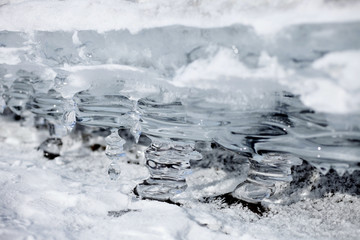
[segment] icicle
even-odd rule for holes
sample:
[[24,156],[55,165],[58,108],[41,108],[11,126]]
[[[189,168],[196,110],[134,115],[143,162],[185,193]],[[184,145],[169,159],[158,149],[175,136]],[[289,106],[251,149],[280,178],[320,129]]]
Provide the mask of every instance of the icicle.
[[3,86],[3,85],[0,84],[0,113],[3,113],[6,107],[6,103],[4,97],[5,90]]
[[74,127],[75,127],[76,123],[76,111],[75,109],[76,105],[73,99],[66,101],[64,107],[64,112],[62,116],[61,122],[63,126],[67,129],[67,132],[71,132]]
[[111,180],[117,180],[120,175],[121,171],[119,166],[118,161],[124,157],[125,157],[125,151],[124,153],[123,145],[125,144],[125,140],[120,137],[118,133],[118,129],[114,128],[112,130],[111,128],[111,133],[107,138],[106,136],[105,140],[107,144],[106,148],[105,153],[108,158],[112,160],[111,164],[109,166],[108,173]]
[[133,111],[129,113],[129,115],[133,123],[131,126],[130,131],[130,132],[134,138],[136,143],[138,143],[141,134],[142,128],[140,122],[140,116],[138,112],[137,111]]
[[113,180],[117,180],[119,177],[121,173],[120,165],[117,163],[113,162],[109,165],[108,170],[108,174],[110,179]]

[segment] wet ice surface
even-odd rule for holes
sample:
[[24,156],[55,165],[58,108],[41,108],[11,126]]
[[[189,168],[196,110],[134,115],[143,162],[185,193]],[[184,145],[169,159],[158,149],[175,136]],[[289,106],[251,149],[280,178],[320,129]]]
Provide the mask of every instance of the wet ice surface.
[[[0,197],[0,239],[170,239],[357,239],[360,232],[360,200],[355,194],[358,190],[359,183],[354,181],[352,190],[337,191],[324,197],[314,194],[309,199],[295,202],[287,206],[270,205],[268,210],[261,216],[240,204],[227,205],[218,200],[209,201],[205,203],[194,201],[188,201],[181,207],[169,203],[137,199],[132,193],[133,188],[149,174],[143,165],[121,163],[122,174],[119,181],[114,182],[109,180],[106,173],[110,160],[106,158],[104,152],[95,152],[79,157],[60,157],[48,162],[36,148],[43,137],[41,131],[26,127],[20,127],[19,122],[11,122],[1,117],[0,132]],[[221,176],[221,171],[212,168],[194,171],[193,178],[198,179],[202,177],[215,178]],[[189,186],[196,190],[196,186],[189,179]],[[339,188],[345,184],[340,182]]]

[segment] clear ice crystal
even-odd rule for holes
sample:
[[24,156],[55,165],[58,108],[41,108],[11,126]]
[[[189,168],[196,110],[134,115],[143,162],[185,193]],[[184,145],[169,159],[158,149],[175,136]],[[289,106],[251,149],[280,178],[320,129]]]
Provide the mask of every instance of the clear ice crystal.
[[61,121],[62,125],[64,125],[68,132],[71,132],[75,126],[76,124],[76,104],[73,99],[65,101],[65,103],[64,110]]
[[111,133],[107,138],[106,136],[105,140],[107,144],[105,152],[106,156],[110,159],[114,161],[117,161],[125,157],[125,153],[123,147],[124,143],[125,145],[125,140],[120,137],[118,133],[118,129],[113,129],[112,128]]
[[256,203],[260,202],[265,199],[269,198],[274,192],[273,186],[266,186],[247,181],[240,185],[232,192],[232,196],[239,199],[252,203]]
[[142,127],[141,129],[141,124],[138,122],[136,122],[130,129],[130,131],[134,138],[136,143],[138,143],[141,133]]
[[184,192],[187,187],[187,185],[185,181],[177,181],[162,179],[150,179],[152,178],[145,180],[144,183],[137,185],[136,189],[136,194],[140,196],[141,198],[146,199],[150,199],[162,201],[165,201],[173,199],[173,197],[183,192]]
[[145,152],[146,164],[150,173],[150,178],[136,188],[138,195],[144,198],[162,200],[171,200],[171,199],[185,190],[187,186],[186,181],[186,177],[191,173],[190,160],[199,160],[202,158],[201,154],[194,150],[193,143],[184,143],[180,141],[172,141],[168,139],[153,139],[153,142]]
[[135,143],[138,143],[142,130],[142,128],[140,122],[140,115],[138,111],[133,111],[129,113],[129,115],[131,119],[130,121],[134,122],[131,125],[130,131],[135,140]]
[[108,173],[110,180],[113,180],[114,181],[118,179],[121,173],[121,169],[119,164],[114,162],[113,162],[109,165],[108,169]]
[[6,103],[4,97],[5,90],[2,84],[0,84],[0,113],[3,113],[6,107]]
[[40,149],[44,151],[44,156],[50,159],[54,159],[56,157],[60,156],[60,152],[63,145],[62,140],[59,138],[49,138],[42,142],[38,149]]
[[289,154],[279,153],[271,152],[273,153],[269,153],[261,155],[256,155],[250,159],[250,167],[248,175],[247,180],[239,185],[232,194],[234,197],[245,201],[253,203],[257,203],[269,198],[279,190],[275,187],[280,183],[288,183],[292,181],[291,170],[291,166],[302,165],[302,160],[296,157]]
[[6,107],[6,103],[2,96],[0,96],[0,113],[3,113]]
[[0,99],[0,113],[3,113],[6,107],[6,105],[5,101],[1,96]]
[[105,140],[107,144],[105,152],[106,156],[112,161],[109,166],[108,170],[108,174],[111,180],[116,180],[118,179],[121,172],[119,163],[118,162],[125,157],[125,152],[123,146],[125,144],[125,140],[120,137],[118,131],[120,130],[116,129],[111,129],[111,133],[107,138],[106,136]]

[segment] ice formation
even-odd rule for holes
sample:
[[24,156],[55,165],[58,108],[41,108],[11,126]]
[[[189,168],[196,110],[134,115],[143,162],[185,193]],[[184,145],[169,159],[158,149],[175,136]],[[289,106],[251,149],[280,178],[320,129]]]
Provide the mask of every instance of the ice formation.
[[[55,158],[61,154],[66,154],[61,138],[75,132],[92,137],[98,137],[101,130],[107,133],[105,154],[112,160],[108,172],[112,180],[117,179],[121,173],[119,162],[125,160],[126,144],[137,143],[143,137],[149,140],[144,155],[150,176],[135,188],[135,192],[142,198],[162,200],[180,201],[187,186],[186,179],[191,172],[191,163],[204,158],[208,152],[224,149],[247,162],[248,166],[245,179],[227,188],[233,197],[252,203],[271,201],[271,197],[281,193],[279,186],[291,181],[291,168],[305,160],[325,173],[333,167],[340,175],[359,169],[360,155],[360,86],[357,80],[360,43],[360,20],[351,13],[345,21],[339,22],[323,19],[309,23],[295,17],[294,21],[280,26],[272,32],[264,31],[264,22],[230,21],[225,17],[217,24],[203,26],[204,16],[190,24],[186,20],[175,22],[176,14],[167,25],[160,21],[146,24],[141,28],[137,25],[106,25],[100,28],[85,26],[80,22],[73,28],[63,23],[40,25],[34,18],[29,23],[30,28],[15,21],[8,25],[0,24],[0,69],[1,113],[7,107],[15,114],[25,119],[36,119],[49,128],[49,137],[39,147],[48,158]],[[341,15],[351,12],[350,7],[340,8],[338,13],[332,9],[327,11]],[[5,3],[0,12],[15,11],[13,5]],[[119,132],[126,128],[131,134],[124,139]],[[234,9],[240,8],[237,4],[224,1]],[[20,1],[23,8],[28,4]],[[55,8],[63,6],[58,2]]]

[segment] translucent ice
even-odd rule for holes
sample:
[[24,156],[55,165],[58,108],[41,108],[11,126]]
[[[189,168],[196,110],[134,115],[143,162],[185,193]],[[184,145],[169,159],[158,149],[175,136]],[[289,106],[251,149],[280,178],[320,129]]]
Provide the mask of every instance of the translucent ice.
[[4,113],[3,112],[6,107],[6,103],[4,99],[4,95],[3,97],[4,91],[5,91],[3,86],[0,84],[0,113]]
[[202,158],[194,148],[200,141],[207,146],[215,145],[229,154],[246,160],[249,165],[245,182],[232,184],[233,196],[255,203],[278,192],[275,185],[291,181],[291,167],[299,164],[299,159],[305,160],[326,174],[332,167],[341,175],[359,168],[359,85],[356,81],[358,75],[359,21],[338,23],[295,24],[281,29],[274,35],[261,34],[251,25],[238,24],[212,27],[199,27],[180,25],[151,27],[134,32],[123,29],[100,32],[93,30],[61,31],[35,31],[31,33],[0,32],[2,53],[9,53],[8,63],[5,57],[1,59],[0,74],[3,96],[7,105],[15,114],[22,114],[27,110],[49,122],[53,133],[58,137],[74,128],[75,123],[90,136],[96,132],[111,133],[106,139],[106,155],[113,161],[108,172],[114,180],[120,173],[117,161],[124,158],[124,140],[119,133],[119,129],[126,129],[131,135],[130,143],[141,141],[141,137],[150,139],[145,153],[146,163],[151,177],[137,187],[137,193],[145,198],[166,200],[185,190],[191,162]]
[[7,105],[12,111],[18,115],[21,115],[24,110],[25,112],[25,110],[34,90],[31,84],[31,80],[27,77],[20,77],[14,81],[7,93],[6,92]]
[[113,180],[117,180],[119,177],[121,173],[121,171],[120,167],[118,163],[113,162],[109,165],[108,170],[108,174],[110,179]]
[[106,136],[105,140],[107,144],[106,148],[105,153],[107,156],[109,158],[114,161],[118,161],[119,160],[125,156],[125,153],[123,149],[123,145],[125,144],[125,140],[124,140],[119,136],[118,131],[117,129],[113,129],[112,128],[111,133],[107,138]]

